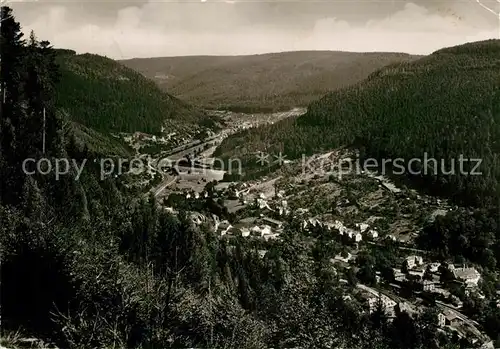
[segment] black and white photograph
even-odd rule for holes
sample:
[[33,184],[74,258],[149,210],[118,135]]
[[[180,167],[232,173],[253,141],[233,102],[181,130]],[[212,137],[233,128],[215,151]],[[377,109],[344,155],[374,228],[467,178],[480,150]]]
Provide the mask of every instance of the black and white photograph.
[[500,0],[0,0],[0,349],[274,349],[500,349]]

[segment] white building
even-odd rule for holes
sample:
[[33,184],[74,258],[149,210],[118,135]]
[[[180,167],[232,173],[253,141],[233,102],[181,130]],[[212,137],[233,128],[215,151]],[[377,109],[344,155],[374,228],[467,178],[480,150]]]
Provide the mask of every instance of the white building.
[[379,236],[377,231],[372,229],[367,232],[367,236],[372,239],[377,239],[378,237]]
[[256,201],[256,205],[257,205],[259,209],[267,209],[271,210],[271,209],[265,199],[259,198],[257,198]]
[[250,231],[253,236],[262,236],[261,228],[257,226],[253,226],[255,227],[252,227]]
[[430,271],[434,273],[434,272],[438,272],[439,270],[439,266],[440,268],[441,263],[437,262],[434,262],[430,264],[429,263]]
[[214,231],[216,232],[218,231],[220,222],[219,217],[213,214],[212,217],[212,218],[214,222]]
[[424,291],[433,292],[435,289],[435,283],[431,281],[428,280],[424,280],[423,285],[423,289]]
[[409,256],[406,258],[406,262],[409,270],[415,267],[423,264],[423,258],[420,256]]
[[314,218],[310,218],[308,221],[308,225],[313,226],[313,227],[320,226],[322,225],[320,221],[318,219]]
[[308,223],[305,219],[302,223],[302,228],[305,229],[307,228],[308,224]]
[[335,259],[339,261],[341,261],[345,263],[349,263],[349,262],[352,258],[352,253],[351,255],[348,251],[347,256],[348,257],[341,257],[343,256],[339,254],[335,256]]
[[460,268],[456,268],[452,265],[450,269],[453,273],[455,278],[463,282],[464,282],[467,287],[477,287],[479,282],[481,278],[481,274],[474,268],[465,268],[467,267]]
[[282,200],[280,205],[279,206],[279,214],[282,215],[288,215],[290,213],[290,209],[289,211],[287,200]]
[[444,327],[446,324],[446,317],[443,313],[439,313],[438,316],[438,326],[440,327]]
[[364,223],[356,223],[355,226],[359,229],[361,233],[365,232],[369,227],[369,225]]
[[332,231],[334,227],[334,224],[329,222],[325,223],[324,222],[324,226],[330,231]]
[[248,237],[250,235],[250,231],[249,229],[244,227],[245,228],[241,228],[240,230],[241,232],[241,236],[244,237]]
[[401,282],[402,282],[406,280],[406,276],[400,269],[394,268],[393,268],[395,279],[396,281]]
[[483,344],[480,348],[481,349],[495,349],[494,342],[492,341],[488,341],[484,343]]
[[300,208],[299,207],[296,211],[297,214],[302,215],[310,211],[309,210],[309,209]]
[[168,212],[172,213],[176,213],[176,209],[175,211],[172,207],[165,207],[165,210]]
[[336,255],[334,259],[337,260],[341,261],[345,263],[347,263],[352,259],[352,255],[351,253],[347,253],[347,257],[342,257],[342,255]]
[[425,271],[423,270],[409,270],[408,273],[413,276],[422,279],[425,273]]
[[276,233],[272,234],[268,234],[263,236],[263,237],[266,241],[270,240],[274,240],[278,238],[280,234],[279,233]]
[[261,236],[270,235],[272,234],[272,230],[270,226],[268,225],[265,225],[261,226]]
[[358,242],[362,241],[362,237],[361,233],[359,233],[351,229],[346,229],[346,232],[348,236],[356,242]]
[[342,222],[341,222],[337,220],[336,220],[333,225],[337,230],[342,231],[346,228],[345,227]]
[[290,212],[291,211],[286,208],[280,207],[279,210],[279,215],[284,216],[288,215]]

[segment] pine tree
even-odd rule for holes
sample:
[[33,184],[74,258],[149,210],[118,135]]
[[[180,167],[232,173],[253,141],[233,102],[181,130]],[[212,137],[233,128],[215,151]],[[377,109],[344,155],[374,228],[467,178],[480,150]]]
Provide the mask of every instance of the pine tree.
[[[39,158],[42,154],[42,133],[46,132],[49,153],[53,155],[63,155],[63,150],[61,123],[55,115],[54,100],[55,83],[58,79],[58,71],[53,50],[47,42],[38,42],[33,31],[27,43],[23,40],[20,25],[15,19],[10,8],[2,6],[1,13],[2,17],[0,50],[1,58],[1,68],[0,72],[2,92],[2,103],[0,123],[0,176],[2,180],[0,186],[0,198],[2,202],[15,205],[19,204],[25,175],[22,168],[23,160],[30,158]],[[44,131],[43,126],[44,113],[48,127]]]
[[45,219],[45,210],[46,204],[44,199],[39,188],[36,180],[31,176],[27,176],[23,188],[23,207],[25,216],[29,218],[34,222],[43,222]]
[[24,50],[24,42],[22,39],[23,35],[20,30],[20,24],[16,21],[12,14],[12,9],[8,7],[1,7],[0,54],[1,61],[0,74],[1,93],[0,98],[1,105],[0,126],[0,179],[0,201],[6,203],[15,203],[18,199],[23,183],[18,177],[19,167],[16,162],[18,160],[16,152],[21,146],[18,134],[18,128],[24,116],[22,105],[22,57]]
[[382,296],[380,293],[376,303],[376,307],[370,315],[369,319],[370,319],[371,328],[376,331],[382,334],[387,330],[388,318],[385,307],[382,301]]
[[54,98],[55,92],[55,85],[59,79],[58,67],[55,61],[55,52],[47,41],[38,42],[32,30],[26,49],[26,54],[24,58],[26,67],[25,92],[29,116],[28,130],[30,137],[31,149],[29,149],[31,154],[38,152],[42,149],[42,131],[45,132],[45,136],[47,145],[46,150],[52,155],[57,155],[60,151],[62,145],[61,136],[62,122],[56,115]]

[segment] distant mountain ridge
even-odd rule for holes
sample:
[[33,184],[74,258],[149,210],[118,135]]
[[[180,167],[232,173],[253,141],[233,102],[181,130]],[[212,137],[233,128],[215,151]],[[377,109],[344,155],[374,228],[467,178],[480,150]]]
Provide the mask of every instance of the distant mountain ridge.
[[402,53],[361,53],[330,51],[296,51],[243,56],[194,56],[153,58],[124,60],[120,62],[154,80],[164,90],[187,102],[207,108],[241,111],[275,111],[306,105],[331,91],[359,82],[377,69],[392,63],[412,61],[420,57]]

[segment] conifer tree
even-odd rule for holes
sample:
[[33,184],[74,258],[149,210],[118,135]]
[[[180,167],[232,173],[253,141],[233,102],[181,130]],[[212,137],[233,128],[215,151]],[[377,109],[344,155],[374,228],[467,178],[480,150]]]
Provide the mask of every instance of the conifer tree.
[[23,182],[16,178],[17,166],[16,168],[17,149],[21,146],[18,134],[18,129],[24,117],[22,105],[22,55],[24,51],[24,46],[23,35],[20,29],[20,25],[13,16],[11,7],[1,7],[0,54],[1,63],[0,72],[0,78],[1,92],[0,99],[1,105],[0,128],[0,179],[0,200],[5,203],[15,203],[20,193]]
[[37,183],[35,179],[31,176],[27,176],[23,188],[23,202],[22,204],[24,211],[25,216],[29,218],[34,222],[43,222],[45,218],[44,210],[46,205]]

